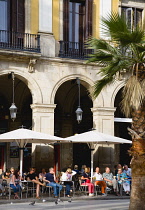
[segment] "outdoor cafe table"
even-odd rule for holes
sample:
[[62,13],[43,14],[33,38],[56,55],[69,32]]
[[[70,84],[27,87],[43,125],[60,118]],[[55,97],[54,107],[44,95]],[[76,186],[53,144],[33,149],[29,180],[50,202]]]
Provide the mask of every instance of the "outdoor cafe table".
[[[29,187],[32,188],[30,189],[33,193],[33,199],[34,197],[35,187],[35,183],[31,181],[23,180],[25,181],[20,181],[21,189],[22,187],[21,192],[21,200],[22,198],[22,194],[24,189],[26,189],[26,199],[28,197]],[[30,187],[30,183],[32,186]]]

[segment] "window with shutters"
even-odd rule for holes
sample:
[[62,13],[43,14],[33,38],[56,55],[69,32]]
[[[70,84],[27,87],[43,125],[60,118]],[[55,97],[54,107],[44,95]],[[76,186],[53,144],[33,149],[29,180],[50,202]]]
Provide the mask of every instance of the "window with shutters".
[[92,35],[92,12],[93,0],[64,0],[63,3],[63,41],[60,41],[60,51],[59,56],[71,57],[78,58],[83,58],[84,55],[88,54],[87,50],[85,48],[85,44],[84,46],[85,41],[88,37]]
[[[12,46],[18,48],[22,48],[24,43],[25,22],[25,14],[24,1],[26,0],[0,0],[0,40],[1,46],[7,46],[5,47]],[[7,43],[7,45],[4,44]]]
[[93,0],[65,0],[64,3],[64,7],[63,26],[63,31],[64,41],[77,42],[84,42],[91,34],[92,36],[92,4]]
[[8,30],[8,1],[6,0],[0,0],[0,42],[6,42],[7,40],[7,35],[4,33],[2,32]]
[[0,0],[0,48],[6,49],[23,50],[27,51],[40,52],[40,35],[36,34],[31,34],[25,33],[25,0]]
[[125,18],[127,24],[130,29],[131,30],[132,30],[138,26],[140,26],[141,28],[142,24],[142,11],[144,10],[136,8],[132,8],[122,7],[122,14]]

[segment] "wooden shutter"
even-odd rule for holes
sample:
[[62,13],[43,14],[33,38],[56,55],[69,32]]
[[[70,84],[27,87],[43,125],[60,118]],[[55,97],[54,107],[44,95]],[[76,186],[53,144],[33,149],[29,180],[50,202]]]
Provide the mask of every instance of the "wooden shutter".
[[24,0],[17,0],[17,6],[18,4],[17,11],[17,32],[19,32],[24,33],[25,27],[24,28],[25,24],[25,15],[24,4]]
[[85,36],[85,3],[84,5],[82,1],[81,4],[79,7],[79,42],[82,43],[84,42]]
[[11,12],[10,17],[10,29],[11,31],[15,31],[16,33],[17,29],[17,0],[11,0],[10,3],[10,14]]
[[64,0],[63,3],[64,1],[63,6],[63,39],[64,41],[68,41],[69,39],[69,0]]
[[93,0],[86,0],[85,11],[85,39],[86,39],[90,36],[92,35],[92,17],[93,13],[92,15],[93,11],[92,9],[93,7]]
[[24,33],[25,29],[25,13],[24,4],[24,0],[11,0],[11,5],[10,3],[11,11],[11,29],[12,31]]

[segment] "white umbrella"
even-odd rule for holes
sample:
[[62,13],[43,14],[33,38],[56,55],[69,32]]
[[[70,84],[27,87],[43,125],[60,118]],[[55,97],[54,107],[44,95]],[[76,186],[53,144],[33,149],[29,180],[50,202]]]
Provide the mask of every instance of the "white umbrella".
[[131,144],[132,142],[132,141],[117,137],[102,133],[95,130],[91,131],[90,131],[79,134],[76,134],[76,135],[65,138],[65,140],[71,141],[73,143],[87,143],[89,147],[91,150],[91,179],[92,181],[93,171],[93,151],[95,148],[97,144],[107,144],[105,143],[110,144],[108,143],[115,144],[127,143]]
[[23,157],[23,148],[25,148],[26,144],[29,143],[41,143],[48,144],[53,143],[59,141],[66,141],[62,139],[62,138],[47,134],[43,133],[37,132],[30,130],[22,128],[19,129],[15,130],[14,130],[0,135],[0,142],[16,142],[19,148],[21,148],[20,151],[20,172],[22,175]]

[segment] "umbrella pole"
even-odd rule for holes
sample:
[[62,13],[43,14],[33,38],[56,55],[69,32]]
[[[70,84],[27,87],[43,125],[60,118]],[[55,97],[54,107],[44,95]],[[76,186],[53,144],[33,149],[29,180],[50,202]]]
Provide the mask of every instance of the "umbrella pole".
[[21,178],[22,176],[23,171],[22,173],[23,170],[23,152],[24,146],[24,142],[25,141],[21,140],[20,146],[19,150],[20,148],[20,174]]
[[91,181],[92,183],[93,175],[93,153],[94,149],[91,149]]

